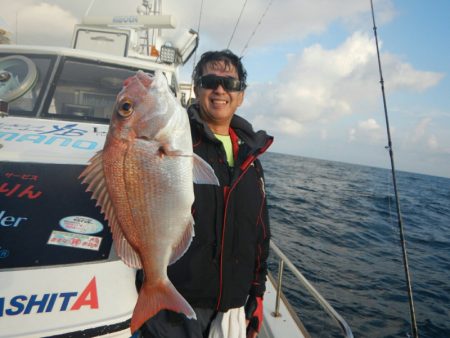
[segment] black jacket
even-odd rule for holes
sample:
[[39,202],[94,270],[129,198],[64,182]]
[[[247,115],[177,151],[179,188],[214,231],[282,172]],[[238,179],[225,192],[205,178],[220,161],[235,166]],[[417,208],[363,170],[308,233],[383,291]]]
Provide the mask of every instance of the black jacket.
[[208,162],[213,168],[220,183],[219,187],[211,185],[194,185],[195,200],[193,206],[193,213],[195,221],[195,236],[189,249],[180,260],[168,267],[169,279],[192,306],[210,308],[222,311],[243,306],[249,293],[262,297],[265,290],[270,233],[262,167],[257,157],[269,147],[274,139],[263,131],[254,132],[250,124],[242,118],[235,115],[231,123],[231,135],[234,140],[235,163],[233,168],[228,167],[222,143],[216,139],[207,125],[198,116],[198,106],[194,105],[188,109],[190,120],[194,152]]

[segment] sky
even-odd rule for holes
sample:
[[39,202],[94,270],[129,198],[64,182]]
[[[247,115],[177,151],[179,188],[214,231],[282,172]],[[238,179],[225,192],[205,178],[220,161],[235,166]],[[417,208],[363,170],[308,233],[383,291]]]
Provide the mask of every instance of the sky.
[[[189,83],[194,61],[205,51],[229,48],[241,56],[248,73],[248,87],[245,94],[245,101],[237,113],[250,121],[256,130],[263,129],[276,138],[269,151],[322,159],[386,168],[390,168],[386,124],[373,29],[370,0],[223,0],[165,0],[162,5],[162,14],[173,14],[178,26],[169,36],[174,36],[191,28],[199,32],[200,44],[197,53],[180,71],[180,80]],[[447,40],[450,29],[450,0],[373,0],[395,165],[397,170],[440,176],[450,177],[450,45]],[[80,23],[90,6],[89,15],[134,15],[141,0],[79,0],[75,1],[59,0],[35,1],[31,0],[0,0],[0,24],[13,32],[13,41],[18,43],[70,47],[74,23]]]

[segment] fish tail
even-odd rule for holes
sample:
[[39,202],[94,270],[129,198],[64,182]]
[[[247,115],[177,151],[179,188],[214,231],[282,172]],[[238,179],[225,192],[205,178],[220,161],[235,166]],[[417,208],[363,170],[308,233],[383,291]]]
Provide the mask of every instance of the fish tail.
[[149,286],[144,283],[141,288],[131,321],[130,329],[132,334],[137,330],[149,319],[158,313],[162,309],[170,310],[179,313],[183,313],[190,319],[196,319],[196,314],[190,305],[176,289],[170,281],[166,280]]

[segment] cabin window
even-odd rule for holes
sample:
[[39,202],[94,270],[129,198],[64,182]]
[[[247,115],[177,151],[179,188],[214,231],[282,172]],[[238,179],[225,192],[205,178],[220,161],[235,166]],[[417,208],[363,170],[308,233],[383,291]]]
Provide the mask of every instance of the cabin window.
[[124,80],[136,73],[136,69],[117,68],[106,64],[90,63],[67,59],[64,63],[62,71],[57,79],[53,97],[48,110],[48,115],[58,118],[65,118],[86,120],[109,123],[117,95],[121,90]]

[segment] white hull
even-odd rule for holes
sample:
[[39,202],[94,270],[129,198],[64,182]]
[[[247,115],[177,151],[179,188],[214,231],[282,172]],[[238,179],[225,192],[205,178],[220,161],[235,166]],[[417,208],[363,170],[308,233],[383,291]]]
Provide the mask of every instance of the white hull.
[[96,336],[113,329],[115,325],[122,330],[108,333],[110,337],[130,337],[130,332],[127,326],[133,310],[137,295],[134,285],[135,272],[127,267],[119,260],[107,262],[20,270],[1,270],[0,275],[1,298],[4,300],[0,323],[0,337],[39,337],[75,333],[88,330]]

